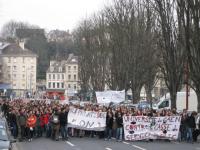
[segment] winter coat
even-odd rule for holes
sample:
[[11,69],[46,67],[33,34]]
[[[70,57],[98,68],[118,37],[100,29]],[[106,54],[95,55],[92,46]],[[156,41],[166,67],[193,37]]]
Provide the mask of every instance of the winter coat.
[[195,129],[194,128],[196,127],[195,118],[195,117],[191,115],[192,116],[190,116],[186,119],[187,127]]
[[65,126],[67,124],[68,120],[68,112],[63,113],[62,111],[59,115],[60,124],[61,126]]
[[36,126],[37,118],[35,115],[32,115],[28,117],[26,122],[26,126],[30,128],[32,127],[32,128]]
[[113,117],[111,117],[107,116],[106,119],[106,127],[112,129],[113,123]]
[[21,113],[18,117],[18,121],[20,126],[25,126],[26,124],[26,116],[22,114]]
[[49,118],[50,118],[49,114],[44,114],[43,117],[44,124],[47,125],[49,122]]
[[117,124],[117,128],[122,128],[123,126],[123,118],[121,117],[117,117],[116,120]]

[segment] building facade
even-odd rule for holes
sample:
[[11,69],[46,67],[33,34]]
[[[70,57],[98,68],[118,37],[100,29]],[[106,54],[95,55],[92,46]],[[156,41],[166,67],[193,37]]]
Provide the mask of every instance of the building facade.
[[52,99],[65,99],[65,96],[74,96],[74,94],[76,94],[80,88],[79,87],[78,68],[78,57],[73,55],[74,54],[70,54],[67,60],[57,61],[54,60],[50,61],[50,65],[46,73],[46,84],[47,96]]
[[3,69],[2,78],[5,84],[6,83],[10,83],[11,87],[11,89],[15,92],[16,96],[24,96],[24,94],[28,92],[33,94],[36,90],[36,84],[37,64],[37,55],[24,47],[24,42],[20,42],[19,44],[8,44],[3,47],[0,50],[0,56],[2,63],[2,71]]

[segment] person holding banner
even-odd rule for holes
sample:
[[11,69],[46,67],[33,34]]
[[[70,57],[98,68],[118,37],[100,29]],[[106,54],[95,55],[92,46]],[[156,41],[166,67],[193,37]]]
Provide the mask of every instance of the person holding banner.
[[187,142],[188,142],[192,143],[193,141],[193,132],[196,126],[195,119],[196,113],[194,112],[192,112],[190,116],[189,115],[186,122],[187,122],[186,126],[187,124]]
[[121,112],[118,112],[116,115],[117,131],[116,129],[116,139],[119,143],[120,142],[122,141],[123,129],[123,120],[122,116],[123,116]]
[[106,118],[106,123],[105,136],[105,140],[110,140],[112,135],[113,120],[113,114],[110,110],[109,112],[108,110]]
[[68,134],[67,125],[68,111],[67,112],[65,108],[62,108],[61,111],[60,115],[59,113],[60,126],[60,130],[62,138],[62,140],[68,140]]

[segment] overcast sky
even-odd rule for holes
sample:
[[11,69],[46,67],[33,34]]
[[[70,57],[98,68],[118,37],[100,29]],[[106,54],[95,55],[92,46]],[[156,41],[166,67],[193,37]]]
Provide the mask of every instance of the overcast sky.
[[110,0],[0,0],[0,28],[7,22],[11,20],[21,21],[30,23],[31,24],[39,25],[42,28],[44,28],[48,30],[57,29],[65,30],[69,29],[70,31],[74,28],[75,28],[78,23],[82,19],[87,17],[101,9]]

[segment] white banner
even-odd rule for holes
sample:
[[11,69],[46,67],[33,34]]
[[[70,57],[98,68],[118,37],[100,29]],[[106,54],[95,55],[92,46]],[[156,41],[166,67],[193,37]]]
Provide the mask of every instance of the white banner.
[[123,118],[124,128],[125,140],[136,141],[136,140],[153,139],[163,139],[176,140],[178,137],[181,119],[181,117],[179,116],[175,116],[157,117],[137,116],[124,116]]
[[106,112],[100,112],[86,111],[79,109],[74,108],[70,108],[68,115],[68,127],[71,127],[79,129],[89,130],[100,131],[104,131],[106,124]]
[[121,91],[110,91],[96,92],[97,103],[105,103],[103,104],[112,102],[115,103],[119,103],[125,100],[125,90]]

